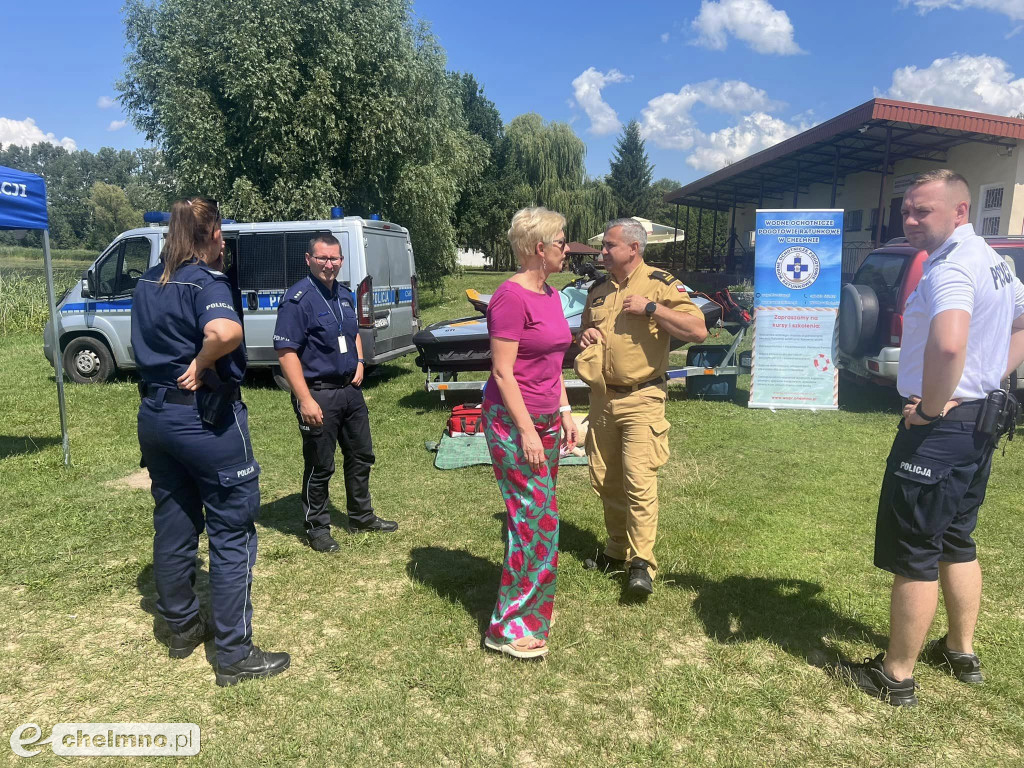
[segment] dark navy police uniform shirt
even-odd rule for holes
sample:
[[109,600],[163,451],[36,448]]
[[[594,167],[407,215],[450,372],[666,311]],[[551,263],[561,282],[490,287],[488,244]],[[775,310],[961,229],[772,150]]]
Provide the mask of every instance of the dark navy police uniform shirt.
[[[279,305],[274,337],[275,350],[292,349],[298,354],[306,380],[335,380],[352,377],[356,370],[358,359],[355,341],[358,330],[354,296],[349,289],[335,281],[330,291],[316,278],[309,276],[288,288]],[[341,352],[340,336],[344,337],[345,353]]]
[[[181,265],[165,286],[159,283],[163,270],[162,263],[150,269],[138,281],[133,294],[131,338],[136,363],[143,381],[149,384],[177,388],[177,378],[183,374],[200,351],[204,338],[203,327],[213,319],[224,319],[241,322],[234,306],[229,280],[225,275],[197,261]],[[224,383],[240,383],[244,375],[247,359],[244,341],[236,349],[216,361],[216,372]]]

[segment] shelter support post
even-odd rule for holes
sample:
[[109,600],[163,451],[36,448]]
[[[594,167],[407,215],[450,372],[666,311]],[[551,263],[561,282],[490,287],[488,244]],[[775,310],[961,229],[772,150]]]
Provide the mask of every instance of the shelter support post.
[[698,207],[698,222],[697,245],[695,256],[695,261],[694,265],[695,271],[699,269],[701,265],[700,245],[702,240],[703,207]]
[[687,206],[686,227],[686,235],[684,236],[683,261],[683,271],[688,270],[689,258],[688,260],[689,252],[689,244],[691,239],[688,235],[690,228],[689,222],[691,210],[689,206]]
[[835,208],[837,195],[838,174],[839,170],[840,156],[841,151],[838,144],[834,146],[834,161],[830,203],[830,208]]
[[671,251],[671,261],[672,271],[674,272],[676,268],[676,255],[678,235],[679,213],[679,204],[676,202],[675,209],[675,215],[673,241]]
[[795,210],[798,206],[798,201],[800,181],[801,171],[801,165],[799,159],[797,161],[796,168],[795,181],[791,207]]
[[70,465],[70,454],[64,388],[64,371],[61,359],[59,319],[57,315],[48,229],[43,231],[44,259],[51,326],[53,334],[52,347],[53,362],[58,395],[58,399],[62,438],[63,459],[65,467]]
[[736,204],[736,197],[734,193],[732,204],[730,211],[730,225],[727,254],[726,257],[726,271],[730,273],[735,272],[735,254],[736,232],[735,226]]
[[717,237],[718,231],[718,220],[719,216],[718,203],[718,196],[716,193],[715,205],[713,217],[712,237],[711,242],[710,265],[713,270],[718,266],[716,262]]
[[881,245],[883,221],[884,216],[882,207],[884,196],[885,183],[887,178],[892,134],[892,126],[886,126],[886,140],[882,167],[879,184],[878,199],[875,231],[874,234],[874,247],[877,248]]

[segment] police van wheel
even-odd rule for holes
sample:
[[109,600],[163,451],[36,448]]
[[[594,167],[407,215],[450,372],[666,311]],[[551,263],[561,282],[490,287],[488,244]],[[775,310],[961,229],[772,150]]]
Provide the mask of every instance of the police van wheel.
[[108,381],[113,375],[115,368],[112,354],[103,342],[90,337],[79,337],[72,340],[66,345],[63,355],[63,364],[65,371],[71,380],[78,383],[102,383]]
[[272,366],[272,375],[275,383],[278,388],[286,392],[291,392],[291,388],[283,374],[283,372],[280,366]]

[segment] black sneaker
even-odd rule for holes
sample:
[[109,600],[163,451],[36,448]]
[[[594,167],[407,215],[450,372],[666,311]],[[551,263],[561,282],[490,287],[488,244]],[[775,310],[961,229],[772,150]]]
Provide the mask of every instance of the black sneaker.
[[326,553],[337,552],[340,548],[338,544],[328,532],[323,532],[313,537],[309,537],[309,545],[315,552]]
[[608,573],[625,570],[626,564],[625,559],[620,559],[612,558],[601,552],[594,559],[590,558],[585,559],[583,565],[584,569],[590,571],[597,570],[603,573]]
[[933,641],[926,646],[924,654],[925,661],[945,670],[962,682],[972,684],[980,684],[984,682],[980,667],[980,660],[977,655],[950,650],[946,644],[948,635],[945,635],[941,638]]
[[358,522],[349,517],[349,525],[351,532],[355,533],[366,532],[392,532],[397,531],[399,526],[396,521],[385,520],[375,516],[368,522]]
[[167,637],[156,634],[158,641],[166,645],[169,650],[169,657],[177,659],[184,659],[191,655],[195,648],[213,638],[213,628],[207,622],[203,616],[199,615],[195,623],[187,629],[181,632],[174,632],[172,629]]
[[253,644],[250,656],[234,664],[216,668],[216,683],[220,686],[228,686],[236,684],[243,680],[271,677],[285,671],[290,666],[290,655],[286,653],[279,653],[265,652]]
[[649,595],[653,593],[653,587],[651,578],[648,569],[648,562],[640,558],[634,558],[630,564],[628,578],[627,589],[632,593],[638,595]]
[[915,692],[916,686],[913,676],[897,682],[886,675],[882,662],[885,653],[881,653],[873,659],[866,658],[862,663],[840,660],[835,663],[829,664],[825,667],[832,675],[870,695],[887,702],[892,706],[909,707],[915,706],[919,703]]

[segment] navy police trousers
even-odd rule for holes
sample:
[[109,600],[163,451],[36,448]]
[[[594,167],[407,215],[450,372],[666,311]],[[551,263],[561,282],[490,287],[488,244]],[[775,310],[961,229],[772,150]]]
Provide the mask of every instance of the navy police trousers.
[[349,385],[341,387],[320,389],[311,388],[310,393],[321,408],[323,415],[323,424],[320,428],[303,424],[296,399],[292,398],[301,433],[304,464],[301,495],[305,527],[308,535],[313,537],[330,528],[329,498],[328,487],[335,470],[335,451],[339,444],[343,455],[343,470],[346,494],[346,509],[350,519],[358,523],[370,523],[374,518],[369,489],[369,475],[375,460],[367,408],[361,389]]
[[229,665],[248,657],[251,651],[251,580],[257,553],[257,535],[254,524],[260,505],[258,478],[260,468],[253,455],[245,405],[240,401],[233,402],[233,410],[216,429],[203,426],[195,405],[164,402],[164,390],[158,390],[156,397],[143,397],[138,416],[138,435],[144,462],[149,471],[155,503],[153,556],[158,612],[175,633],[189,628],[199,617],[199,602],[194,590],[199,535],[205,527],[209,537],[211,606],[218,665]]

